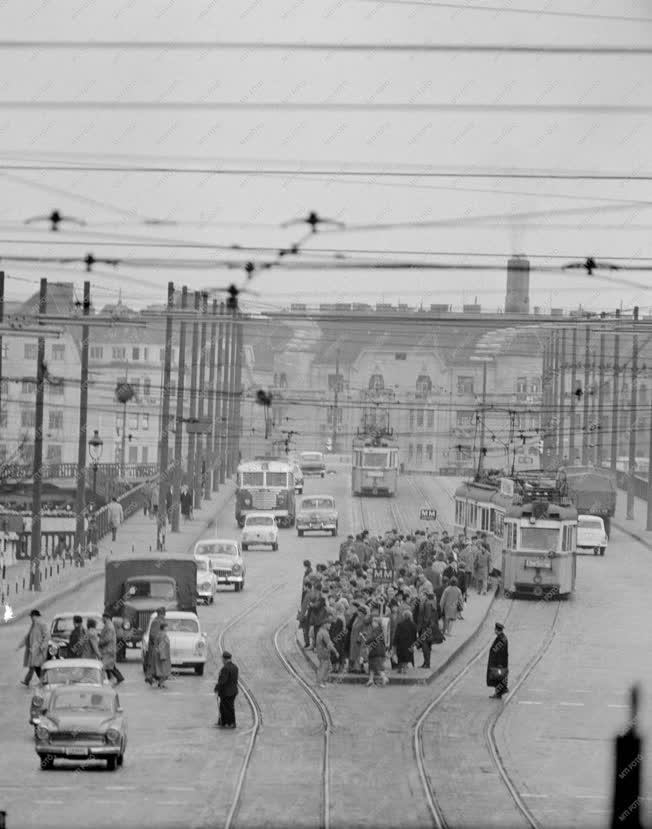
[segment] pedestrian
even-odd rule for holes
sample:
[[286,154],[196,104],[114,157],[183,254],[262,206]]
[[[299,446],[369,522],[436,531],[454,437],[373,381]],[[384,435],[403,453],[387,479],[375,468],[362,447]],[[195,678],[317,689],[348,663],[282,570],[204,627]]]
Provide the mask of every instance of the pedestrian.
[[421,667],[428,669],[430,668],[431,649],[433,639],[432,632],[433,620],[438,629],[438,620],[437,605],[433,591],[431,587],[426,594],[425,599],[420,605],[417,625],[419,638],[419,642],[423,655],[423,663]]
[[362,673],[361,664],[361,656],[362,644],[360,640],[360,634],[366,623],[367,612],[367,608],[358,601],[353,603],[356,607],[356,612],[352,618],[349,625],[349,671],[352,673]]
[[150,685],[154,685],[155,669],[155,661],[156,647],[161,625],[165,620],[166,610],[163,606],[157,609],[157,614],[150,625],[147,650],[145,658],[145,682]]
[[160,624],[154,654],[154,677],[156,680],[159,688],[166,688],[165,682],[169,679],[171,672],[171,664],[170,641],[167,632],[167,623],[163,620]]
[[308,584],[308,590],[310,587],[311,582],[310,579],[313,572],[311,563],[308,559],[303,561],[304,571],[302,583],[302,601],[307,591],[306,584]]
[[474,568],[477,590],[478,594],[486,595],[487,591],[488,579],[491,566],[491,554],[486,546],[481,545],[475,557]]
[[73,618],[73,628],[67,646],[67,654],[68,658],[81,658],[83,641],[85,636],[85,630],[83,626],[83,618],[79,615],[75,615]]
[[337,657],[332,656],[333,668],[338,673],[344,672],[349,650],[349,640],[347,628],[346,611],[348,607],[347,599],[341,598],[335,602],[334,608],[336,616],[330,628],[330,633],[331,639],[337,651]]
[[158,488],[154,485],[152,485],[151,496],[151,514],[154,518],[158,513]]
[[441,601],[441,608],[444,620],[444,635],[450,635],[452,631],[454,621],[457,619],[458,613],[463,607],[463,603],[462,594],[457,584],[457,580],[454,576],[442,594]]
[[408,664],[414,665],[414,647],[417,637],[417,629],[413,619],[412,612],[408,609],[404,609],[402,613],[401,621],[398,622],[394,636],[394,642],[398,664],[398,673],[406,673]]
[[122,507],[115,496],[112,496],[108,506],[109,526],[112,533],[112,540],[115,541],[118,527],[124,522],[124,515]]
[[309,649],[311,645],[310,637],[309,606],[312,584],[309,579],[305,579],[300,609],[297,614],[297,618],[303,634],[304,648]]
[[99,635],[98,642],[103,666],[109,679],[113,677],[118,685],[124,681],[124,677],[116,666],[117,642],[116,632],[113,623],[111,613],[103,613],[103,620],[104,626]]
[[504,625],[500,623],[495,623],[495,629],[496,637],[490,648],[487,667],[487,686],[495,689],[494,694],[490,697],[500,699],[508,690],[508,641],[504,631]]
[[315,642],[316,653],[318,660],[317,681],[320,688],[325,688],[330,673],[331,663],[331,655],[339,658],[338,652],[329,635],[330,618],[326,618],[322,622],[318,630]]
[[382,622],[379,616],[373,616],[370,633],[366,634],[366,642],[368,649],[369,677],[367,687],[374,686],[376,678],[379,678],[383,686],[388,684],[389,680],[385,672],[386,647],[385,638]]
[[192,518],[193,494],[185,483],[181,488],[180,493],[180,499],[181,511],[185,521],[191,520]]
[[47,626],[41,618],[40,610],[32,610],[30,614],[31,625],[26,635],[19,645],[17,649],[25,648],[23,664],[28,670],[22,684],[28,687],[34,674],[40,679],[42,665],[47,659],[48,652],[49,634]]
[[89,618],[86,624],[86,631],[81,643],[81,658],[102,660],[99,645],[99,640],[96,623],[95,619]]
[[232,656],[230,652],[224,651],[222,655],[223,665],[216,684],[214,690],[218,697],[219,713],[218,726],[228,728],[236,728],[235,703],[235,699],[238,693],[238,680],[239,672],[237,667],[232,661]]
[[316,646],[316,637],[319,628],[328,615],[325,598],[322,592],[322,586],[321,581],[315,581],[309,595],[308,606],[308,625],[312,632],[313,650]]

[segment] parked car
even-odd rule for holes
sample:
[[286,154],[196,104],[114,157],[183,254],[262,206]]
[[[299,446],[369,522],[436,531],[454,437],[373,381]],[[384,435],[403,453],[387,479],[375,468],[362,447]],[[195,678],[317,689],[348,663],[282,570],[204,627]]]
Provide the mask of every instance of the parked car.
[[297,509],[296,524],[298,536],[303,536],[305,532],[328,532],[336,537],[338,530],[338,514],[335,504],[335,499],[329,495],[310,495],[302,498]]
[[246,515],[245,522],[242,533],[242,538],[241,542],[242,550],[245,551],[252,545],[271,545],[272,550],[278,550],[278,527],[273,513],[259,512],[251,512]]
[[323,453],[314,451],[300,452],[299,459],[299,465],[304,477],[310,475],[318,475],[323,479],[325,476],[326,468]]
[[62,659],[69,658],[68,644],[74,625],[73,619],[75,615],[81,616],[84,621],[84,628],[88,619],[94,619],[99,631],[103,626],[103,621],[102,614],[95,611],[90,612],[74,611],[59,614],[54,617],[51,623],[50,630],[50,639],[48,647],[48,655],[49,659]]
[[199,570],[200,562],[205,562],[212,571],[219,585],[233,585],[236,592],[243,590],[245,585],[246,567],[242,555],[239,542],[231,539],[205,539],[195,544],[194,557]]
[[[168,611],[165,618],[170,645],[171,666],[179,668],[193,668],[197,675],[203,675],[207,654],[206,634],[202,632],[199,619],[195,613],[179,611]],[[142,640],[143,670],[146,671],[146,660],[151,624],[156,616],[155,612],[151,617],[149,624]]]
[[604,555],[608,542],[608,538],[606,533],[603,518],[593,515],[578,515],[577,540],[577,550],[592,550],[594,555]]
[[56,688],[69,685],[80,684],[103,686],[111,684],[101,662],[93,659],[55,659],[46,661],[41,668],[40,683],[32,697],[30,705],[29,723],[34,724],[47,708],[52,691]]
[[127,744],[127,721],[120,704],[117,692],[111,687],[99,687],[94,684],[75,684],[55,688],[50,697],[47,707],[35,724],[35,750],[41,761],[41,769],[52,768],[55,759],[78,760],[106,760],[108,770],[114,771],[117,766],[122,766]]
[[296,494],[302,494],[304,487],[304,476],[301,468],[298,463],[294,463],[293,466],[294,486]]
[[207,605],[213,604],[218,584],[217,578],[210,566],[210,562],[204,559],[195,558],[197,566],[197,591],[198,603],[202,602]]

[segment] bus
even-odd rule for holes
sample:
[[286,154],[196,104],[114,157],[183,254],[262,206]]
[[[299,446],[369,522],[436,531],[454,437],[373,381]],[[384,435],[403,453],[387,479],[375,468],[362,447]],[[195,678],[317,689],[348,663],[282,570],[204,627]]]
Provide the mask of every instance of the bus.
[[457,533],[485,532],[491,549],[494,568],[500,562],[502,588],[505,596],[563,597],[574,593],[576,577],[578,514],[569,497],[562,493],[555,480],[542,473],[521,473],[510,478],[487,474],[480,479],[464,483],[455,491],[455,529]]
[[266,511],[274,513],[279,526],[286,527],[293,526],[295,521],[295,486],[293,464],[285,461],[269,459],[259,459],[239,464],[237,471],[237,481],[235,515],[239,527],[243,528],[247,512],[253,511]]

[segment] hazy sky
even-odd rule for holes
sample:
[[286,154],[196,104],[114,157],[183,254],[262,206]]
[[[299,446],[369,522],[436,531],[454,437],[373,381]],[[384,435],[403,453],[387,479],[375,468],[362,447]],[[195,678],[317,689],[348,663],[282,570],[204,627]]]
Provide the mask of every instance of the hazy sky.
[[[374,111],[368,104],[650,104],[652,57],[358,52],[24,50],[0,49],[0,101],[348,102],[368,105],[358,111],[226,110],[13,109],[0,106],[0,160],[3,165],[70,163],[322,170],[462,171],[562,171],[627,174],[651,172],[652,121],[647,114],[571,114],[562,112]],[[376,262],[384,251],[412,251],[411,260],[505,262],[501,257],[520,251],[544,266],[592,256],[603,259],[652,256],[648,225],[652,210],[652,182],[473,179],[282,176],[23,170],[5,174],[0,205],[0,252],[5,255],[207,258],[214,254],[208,249],[128,246],[136,239],[281,248],[302,237],[305,227],[280,228],[281,223],[314,212],[344,222],[347,229],[320,233],[304,246],[328,252],[359,250]],[[572,0],[542,3],[529,0],[453,0],[447,5],[356,0],[225,0],[218,2],[119,0],[114,3],[7,0],[0,4],[0,40],[162,40],[649,45],[652,40],[652,7],[643,0]],[[504,273],[262,271],[253,285],[263,303],[350,301],[460,304],[476,300],[490,311],[504,304]],[[168,279],[195,288],[220,287],[243,278],[238,271],[155,270],[124,265],[114,271],[102,266],[92,277],[95,302],[114,301],[120,287],[126,302],[163,301]],[[647,288],[565,274],[532,275],[532,305],[603,308],[652,305]],[[83,282],[82,266],[8,265],[7,299],[24,297],[35,289],[39,276]],[[57,209],[88,222],[88,227],[54,235],[22,220]],[[353,230],[351,226],[413,223],[431,226]],[[651,280],[645,271],[619,277],[645,287]],[[151,227],[143,219],[175,219],[177,226]],[[595,18],[600,15],[650,18],[650,22]],[[251,253],[253,262],[265,261],[265,254]],[[488,5],[522,12],[478,9]],[[244,260],[244,253],[218,254]]]

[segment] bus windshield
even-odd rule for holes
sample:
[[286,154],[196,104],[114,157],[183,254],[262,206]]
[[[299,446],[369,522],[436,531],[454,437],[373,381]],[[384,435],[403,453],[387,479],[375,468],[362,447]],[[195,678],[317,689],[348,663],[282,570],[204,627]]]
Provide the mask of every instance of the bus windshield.
[[538,550],[544,551],[557,550],[560,530],[557,528],[533,527],[521,527],[521,547],[525,549]]
[[363,455],[363,466],[366,468],[382,468],[387,466],[388,462],[388,452],[365,452]]
[[268,472],[266,474],[266,485],[269,487],[277,487],[288,488],[288,473],[284,472]]
[[264,472],[260,471],[254,472],[242,472],[240,477],[241,479],[241,486],[246,487],[246,486],[263,487],[264,485]]

